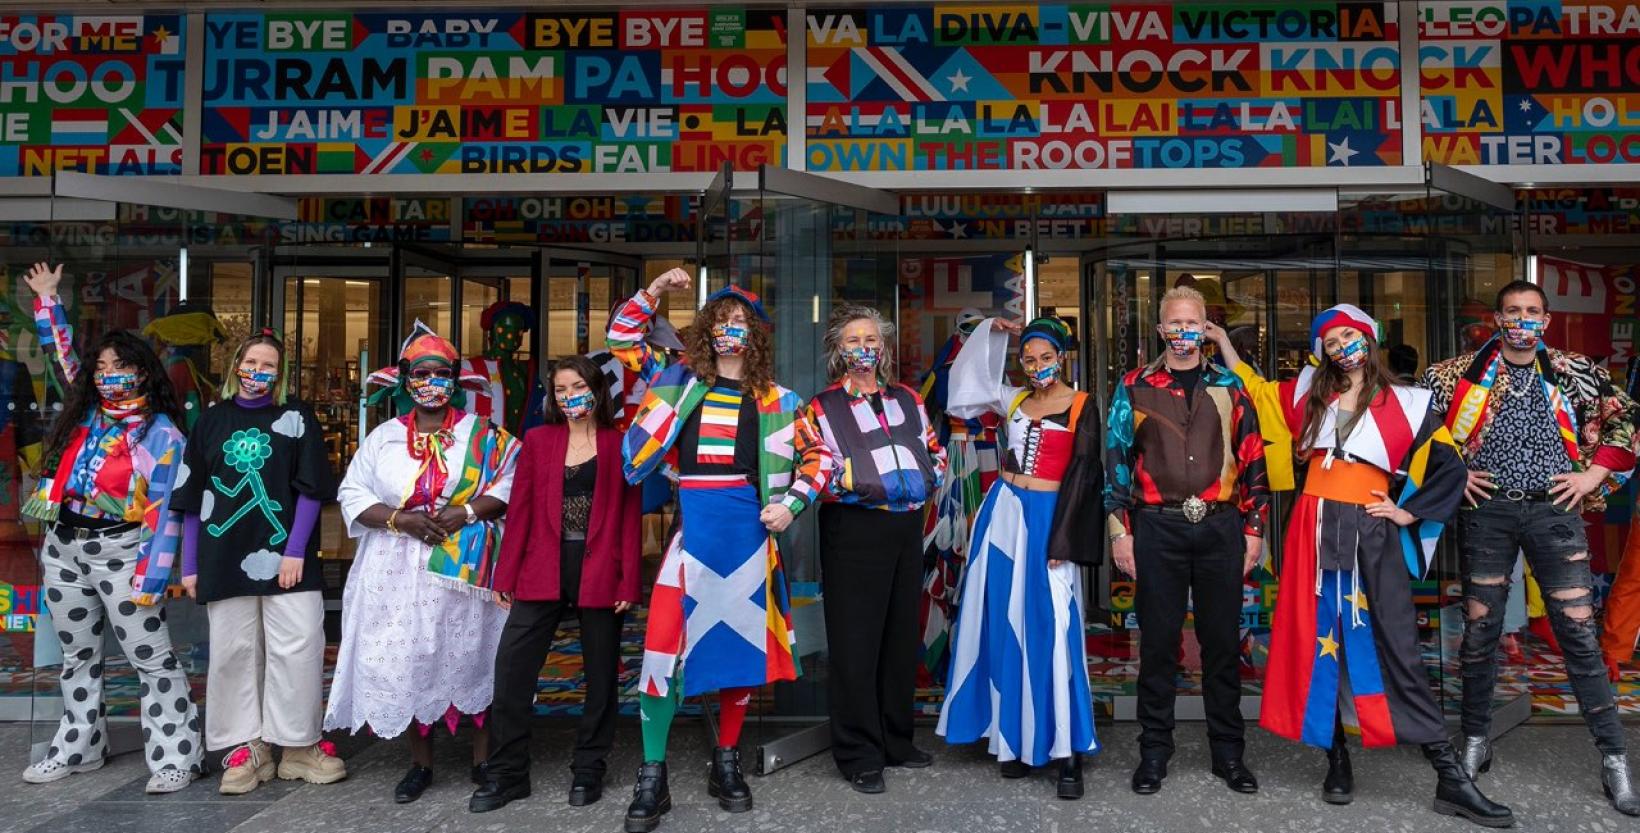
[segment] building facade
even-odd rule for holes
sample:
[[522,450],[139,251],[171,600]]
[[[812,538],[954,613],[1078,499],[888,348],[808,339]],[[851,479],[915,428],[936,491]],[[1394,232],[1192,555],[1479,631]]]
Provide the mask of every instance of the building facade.
[[[1637,0],[1414,0],[1305,2],[731,5],[498,3],[432,11],[412,4],[200,3],[180,12],[152,3],[0,5],[0,349],[9,400],[0,437],[6,468],[0,506],[1,717],[54,717],[54,691],[34,552],[40,532],[16,513],[33,473],[27,453],[61,397],[34,336],[24,270],[39,259],[67,264],[64,298],[83,338],[116,327],[151,331],[204,405],[237,338],[254,327],[278,326],[292,345],[294,388],[317,408],[338,470],[380,414],[362,405],[360,384],[419,318],[475,354],[483,349],[482,309],[501,299],[533,305],[539,318],[524,348],[535,362],[598,349],[609,307],[667,268],[688,264],[706,290],[734,280],[765,295],[776,320],[781,381],[807,394],[824,371],[815,349],[828,306],[847,299],[893,311],[905,379],[921,376],[965,307],[1017,318],[1051,311],[1074,324],[1076,381],[1102,398],[1117,375],[1156,356],[1156,301],[1168,287],[1192,282],[1270,374],[1293,372],[1304,359],[1310,316],[1336,302],[1354,302],[1386,322],[1386,342],[1413,346],[1424,365],[1487,337],[1494,290],[1517,276],[1539,281],[1554,299],[1556,343],[1604,358],[1620,383],[1630,374],[1640,242],[1640,9]],[[1105,612],[1090,637],[1101,706],[1121,718],[1131,700],[1131,587],[1100,573],[1090,579]],[[825,648],[809,530],[788,548],[810,676],[761,704],[768,717],[820,714]],[[1457,617],[1440,615],[1457,572],[1450,558],[1421,589],[1431,649],[1455,663]],[[1245,593],[1247,687],[1256,693],[1275,580],[1261,571]],[[225,342],[170,342],[153,322],[204,309],[222,323]],[[1591,538],[1597,565],[1614,572],[1630,503],[1620,500]],[[173,623],[203,673],[203,614],[176,600]],[[351,545],[331,523],[323,540],[333,592],[344,583]],[[668,315],[686,325],[693,305],[673,297]]]

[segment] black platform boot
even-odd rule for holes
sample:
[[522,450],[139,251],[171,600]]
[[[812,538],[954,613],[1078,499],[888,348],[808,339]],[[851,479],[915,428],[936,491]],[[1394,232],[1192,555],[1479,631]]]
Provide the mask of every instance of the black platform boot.
[[1514,818],[1510,809],[1485,797],[1463,770],[1455,750],[1448,741],[1422,745],[1423,753],[1438,775],[1437,793],[1433,803],[1434,811],[1441,814],[1462,817],[1482,826],[1500,828],[1513,826]]
[[672,808],[668,784],[666,762],[656,762],[645,762],[639,769],[634,789],[634,798],[627,810],[624,830],[628,833],[649,833],[658,827],[662,816]]
[[1327,752],[1328,768],[1323,784],[1323,800],[1327,803],[1337,805],[1347,805],[1353,802],[1353,775],[1351,761],[1347,747],[1341,740],[1335,739],[1333,746]]
[[1062,760],[1059,767],[1057,783],[1057,796],[1062,799],[1073,800],[1082,798],[1084,794],[1084,786],[1082,764],[1079,754],[1073,752],[1070,757]]
[[719,748],[715,750],[708,781],[708,794],[718,799],[721,808],[730,813],[743,813],[751,810],[753,806],[752,794],[742,774],[739,748]]

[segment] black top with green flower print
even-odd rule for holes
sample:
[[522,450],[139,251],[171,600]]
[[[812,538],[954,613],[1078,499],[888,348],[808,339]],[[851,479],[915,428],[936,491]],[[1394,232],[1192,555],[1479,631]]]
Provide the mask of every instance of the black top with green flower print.
[[[170,507],[178,512],[200,514],[197,598],[203,603],[239,597],[280,594],[277,577],[295,517],[298,495],[307,495],[322,502],[334,500],[338,483],[329,462],[322,430],[310,406],[294,400],[286,404],[249,408],[223,401],[207,409],[190,432]],[[323,589],[322,571],[318,559],[319,533],[315,529],[308,539],[302,578],[289,592]]]

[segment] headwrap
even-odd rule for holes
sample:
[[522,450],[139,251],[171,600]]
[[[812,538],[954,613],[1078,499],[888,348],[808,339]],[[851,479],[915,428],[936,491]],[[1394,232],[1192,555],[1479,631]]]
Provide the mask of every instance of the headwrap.
[[1031,339],[1043,339],[1048,341],[1060,352],[1064,352],[1071,341],[1071,333],[1068,324],[1059,318],[1051,316],[1035,318],[1023,329],[1020,338],[1021,347]]
[[1318,314],[1313,321],[1310,334],[1312,343],[1312,353],[1316,360],[1323,360],[1326,354],[1323,345],[1325,333],[1333,328],[1345,326],[1352,327],[1359,330],[1375,344],[1381,342],[1382,332],[1378,322],[1359,308],[1350,304],[1338,304]]
[[[402,345],[398,364],[374,371],[366,380],[366,384],[381,387],[369,396],[366,403],[373,406],[386,399],[393,403],[397,414],[409,413],[415,407],[405,387],[409,368],[424,361],[435,361],[448,367],[456,368],[461,366],[459,356],[453,344],[438,335],[418,319],[415,323],[411,334]],[[488,379],[471,373],[458,376],[456,390],[450,401],[450,407],[464,410],[466,405],[466,389],[481,391],[487,387]]]
[[481,327],[485,330],[491,330],[498,320],[505,317],[517,318],[521,323],[519,328],[521,332],[533,329],[535,315],[533,308],[516,301],[498,301],[485,308],[481,313],[480,321]]
[[726,298],[733,298],[747,305],[754,314],[766,324],[773,322],[765,311],[758,295],[737,285],[730,284],[708,296],[707,303]]

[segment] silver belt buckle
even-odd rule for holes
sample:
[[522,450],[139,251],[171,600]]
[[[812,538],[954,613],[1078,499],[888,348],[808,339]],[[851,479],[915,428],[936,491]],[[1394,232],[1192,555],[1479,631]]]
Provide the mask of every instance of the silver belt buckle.
[[1504,491],[1504,497],[1508,500],[1514,502],[1520,502],[1524,500],[1526,496],[1524,490],[1511,488]]
[[1182,510],[1185,518],[1193,524],[1200,523],[1208,514],[1208,504],[1198,496],[1191,496],[1182,503]]

